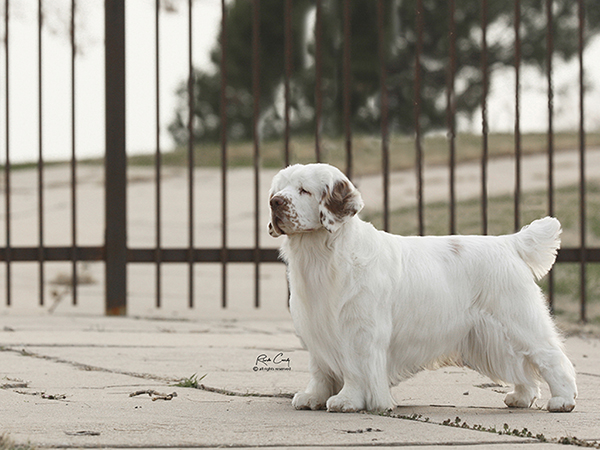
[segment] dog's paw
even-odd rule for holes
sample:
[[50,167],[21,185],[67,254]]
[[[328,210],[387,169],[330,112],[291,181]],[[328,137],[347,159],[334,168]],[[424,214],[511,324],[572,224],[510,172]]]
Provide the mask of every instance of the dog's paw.
[[364,409],[363,407],[355,402],[351,399],[343,395],[337,395],[333,396],[328,399],[326,404],[328,412],[355,412]]
[[547,410],[550,412],[569,412],[573,410],[575,406],[575,399],[568,399],[561,397],[552,397],[549,401],[547,405]]
[[325,409],[326,405],[325,400],[314,395],[304,392],[298,392],[293,396],[292,404],[295,409],[302,410],[314,410]]
[[525,397],[515,392],[510,392],[505,396],[504,403],[510,408],[530,408],[535,400],[535,397],[529,397],[531,396]]

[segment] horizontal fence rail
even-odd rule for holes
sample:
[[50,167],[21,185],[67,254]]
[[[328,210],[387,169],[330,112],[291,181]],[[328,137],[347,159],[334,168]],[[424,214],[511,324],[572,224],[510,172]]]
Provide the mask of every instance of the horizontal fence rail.
[[[256,249],[248,248],[233,248],[229,247],[225,259],[223,259],[223,253],[220,248],[194,248],[190,255],[189,248],[165,248],[161,249],[159,262],[164,263],[179,263],[192,261],[194,263],[255,263],[257,255]],[[72,260],[93,262],[106,260],[106,247],[86,247],[78,246],[75,251],[74,259],[72,247],[43,247],[43,261],[50,262],[72,262]],[[39,256],[39,250],[34,247],[13,247],[9,249],[0,247],[0,262],[17,262],[36,261]],[[128,248],[126,254],[126,261],[130,263],[157,263],[156,248]],[[566,248],[559,249],[556,262],[563,263],[575,263],[581,261],[581,248]],[[261,248],[257,250],[259,261],[272,263],[281,262],[278,250]],[[584,250],[584,257],[587,262],[600,262],[600,249],[594,248],[589,248]]]
[[[105,267],[105,313],[124,315],[127,311],[129,264],[142,263],[154,265],[155,308],[164,308],[163,264],[178,263],[187,265],[187,307],[197,309],[203,291],[195,279],[196,263],[219,263],[221,307],[228,308],[229,263],[245,263],[253,266],[253,306],[261,307],[261,264],[280,262],[277,249],[263,247],[260,234],[265,220],[260,211],[267,193],[261,191],[266,141],[263,135],[264,105],[272,95],[264,81],[270,59],[263,46],[270,37],[269,24],[262,19],[270,8],[281,8],[281,165],[297,162],[293,142],[300,84],[305,81],[310,90],[311,124],[301,132],[314,135],[313,162],[330,161],[326,139],[334,121],[339,120],[344,172],[355,180],[361,147],[356,145],[357,126],[354,118],[360,107],[358,90],[368,84],[355,54],[364,37],[355,16],[357,10],[373,14],[372,34],[378,82],[371,100],[376,104],[378,149],[380,156],[382,229],[392,231],[392,161],[402,149],[393,148],[391,139],[398,130],[398,101],[407,96],[406,110],[412,110],[412,123],[406,132],[414,136],[414,154],[416,235],[427,233],[426,194],[426,136],[431,129],[431,78],[441,79],[444,110],[436,128],[447,135],[448,199],[448,234],[460,233],[457,186],[459,105],[466,99],[460,87],[463,66],[477,68],[473,113],[480,125],[479,198],[481,234],[489,234],[491,210],[489,195],[490,138],[489,105],[496,44],[492,26],[498,2],[483,0],[478,9],[479,31],[475,62],[468,61],[459,42],[462,16],[455,0],[449,0],[444,23],[432,23],[433,10],[423,0],[414,0],[412,29],[402,31],[403,45],[411,49],[411,61],[395,61],[390,37],[400,25],[392,23],[397,1],[364,2],[315,0],[306,8],[304,2],[255,0],[214,3],[220,10],[220,29],[213,57],[218,72],[218,103],[213,115],[218,118],[218,163],[220,190],[220,238],[211,247],[199,246],[194,233],[197,224],[198,147],[207,144],[194,118],[204,99],[197,85],[200,76],[194,62],[194,33],[202,32],[194,21],[195,1],[187,0],[179,13],[187,15],[187,69],[183,123],[185,146],[186,245],[166,246],[164,187],[164,159],[161,69],[165,55],[161,45],[164,5],[158,0],[154,4],[154,92],[148,94],[155,102],[153,163],[155,243],[147,247],[129,245],[126,116],[126,22],[124,1],[108,0],[104,4],[105,48],[106,150],[104,159],[105,187],[105,230],[102,246],[81,246],[78,204],[77,94],[77,0],[71,0],[69,22],[70,68],[71,152],[69,164],[70,246],[48,246],[46,237],[46,163],[44,157],[44,90],[44,38],[46,1],[37,0],[37,113],[38,156],[35,164],[36,184],[37,241],[28,246],[16,246],[13,241],[14,194],[11,133],[12,85],[18,81],[11,78],[11,1],[4,0],[4,59],[5,127],[3,165],[4,247],[0,247],[0,261],[4,262],[3,293],[6,307],[13,305],[13,268],[15,263],[36,262],[40,306],[45,305],[46,265],[53,262],[69,262],[73,281],[78,279],[79,262],[102,262]],[[231,70],[237,49],[232,44],[232,22],[244,7],[248,18],[247,92],[249,96],[252,184],[253,225],[247,231],[253,244],[246,247],[231,246],[230,181],[235,111],[241,101],[239,74]],[[577,0],[574,9],[577,20],[578,116],[578,201],[579,245],[561,248],[556,262],[578,264],[580,272],[579,319],[586,322],[589,291],[586,272],[590,263],[600,263],[600,248],[590,248],[587,225],[590,216],[587,205],[584,53],[586,38],[585,0]],[[513,53],[502,62],[514,72],[514,161],[513,222],[515,232],[524,224],[522,111],[524,51],[524,15],[530,6],[516,0],[506,3],[504,16],[512,20]],[[549,215],[556,214],[555,82],[556,24],[552,0],[545,0],[542,13],[545,21],[543,65],[547,103],[546,153],[547,157],[546,210]],[[434,26],[441,37],[436,52],[443,69],[432,70],[431,36],[427,32]],[[300,12],[311,19],[312,30],[304,38],[298,27]],[[297,47],[304,44],[312,62],[307,70],[297,58]],[[547,286],[550,305],[554,305],[555,281],[551,271]],[[77,282],[72,283],[72,304],[78,304]],[[340,38],[339,48],[331,50],[332,32]],[[409,67],[410,79],[400,70],[398,64]],[[341,85],[339,96],[331,89]]]

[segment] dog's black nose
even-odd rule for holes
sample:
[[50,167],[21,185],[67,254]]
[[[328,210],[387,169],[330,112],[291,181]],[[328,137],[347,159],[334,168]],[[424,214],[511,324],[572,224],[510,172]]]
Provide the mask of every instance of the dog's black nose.
[[285,199],[283,197],[279,196],[273,196],[270,200],[270,205],[273,210],[275,210],[282,207],[285,203]]

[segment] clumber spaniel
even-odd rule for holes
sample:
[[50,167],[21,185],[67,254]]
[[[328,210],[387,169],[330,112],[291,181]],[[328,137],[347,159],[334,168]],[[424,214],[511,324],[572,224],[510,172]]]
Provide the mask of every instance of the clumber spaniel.
[[514,390],[505,397],[508,407],[529,408],[539,395],[539,381],[542,377],[549,385],[552,396],[547,405],[549,411],[572,411],[577,393],[574,368],[566,355],[535,278],[543,277],[553,265],[560,242],[561,223],[550,217],[535,221],[515,234],[495,237],[487,236],[403,237],[379,231],[356,216],[363,206],[359,192],[339,170],[326,164],[288,166],[274,177],[270,193],[271,220],[268,228],[272,237],[287,235],[280,252],[287,265],[291,292],[290,309],[297,332],[310,354],[310,381],[306,390],[295,395],[292,404],[297,409],[326,409],[330,411],[389,410],[395,405],[389,388],[422,369],[448,364],[467,366],[495,380],[516,384]]

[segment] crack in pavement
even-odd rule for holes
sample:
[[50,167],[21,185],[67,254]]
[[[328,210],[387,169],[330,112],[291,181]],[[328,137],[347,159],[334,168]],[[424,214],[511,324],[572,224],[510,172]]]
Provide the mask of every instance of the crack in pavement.
[[69,365],[78,369],[88,371],[93,371],[123,375],[150,380],[168,382],[178,382],[182,380],[180,378],[166,377],[156,375],[147,373],[141,373],[128,371],[124,371],[85,364],[74,361],[67,360],[62,358],[39,354],[29,351],[24,348],[20,349],[9,347],[0,347],[0,352],[11,352],[21,355],[49,361],[57,363]]

